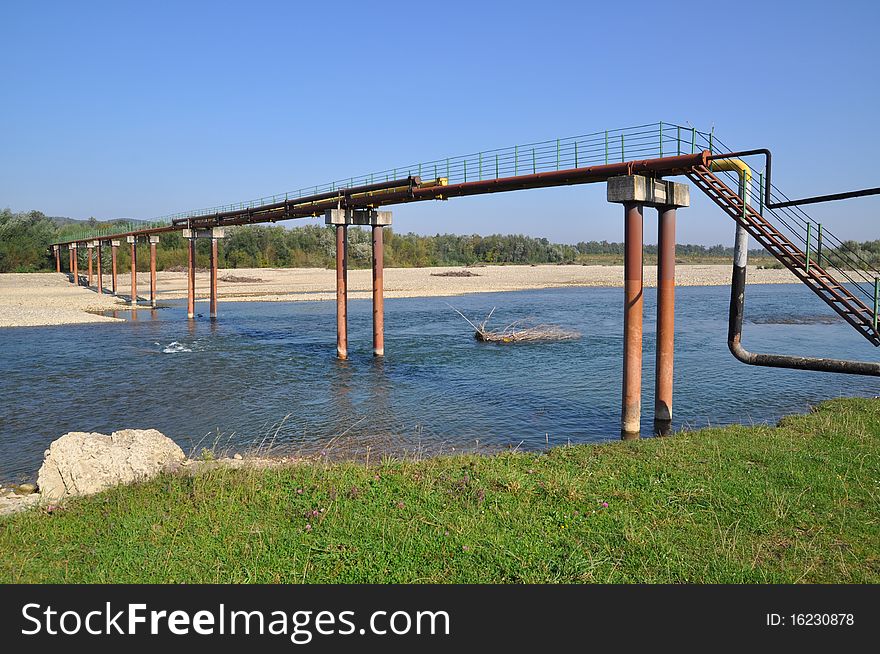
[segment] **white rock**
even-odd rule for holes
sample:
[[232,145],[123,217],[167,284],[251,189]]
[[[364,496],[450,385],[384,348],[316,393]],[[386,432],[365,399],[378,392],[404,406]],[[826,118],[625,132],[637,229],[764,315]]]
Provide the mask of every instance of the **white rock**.
[[183,463],[186,457],[180,447],[170,439],[155,429],[141,430],[130,429],[113,432],[110,436],[97,433],[69,432],[51,444],[38,474],[37,482],[43,501],[57,501],[69,496],[77,496],[93,494],[120,484],[126,484],[149,479],[164,471],[173,469]]

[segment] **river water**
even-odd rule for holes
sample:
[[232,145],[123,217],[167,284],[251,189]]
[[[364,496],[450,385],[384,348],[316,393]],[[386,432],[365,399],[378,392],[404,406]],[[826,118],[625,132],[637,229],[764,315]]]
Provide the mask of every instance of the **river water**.
[[[142,309],[124,323],[0,330],[0,482],[33,478],[49,442],[70,430],[109,433],[121,428],[156,428],[177,441],[188,454],[206,447],[232,452],[258,448],[289,452],[325,452],[329,456],[387,452],[420,454],[511,447],[534,449],[567,443],[599,442],[619,437],[623,290],[618,288],[569,288],[436,298],[386,299],[386,358],[377,361],[371,354],[371,301],[353,299],[349,304],[349,361],[335,359],[335,304],[331,302],[221,302],[219,320],[187,322],[183,302],[153,311]],[[750,367],[737,362],[726,349],[728,287],[681,287],[677,291],[674,429],[733,423],[773,422],[786,413],[807,411],[811,404],[831,397],[880,395],[880,379]],[[792,284],[748,287],[744,344],[756,351],[877,360],[876,350],[805,288]],[[471,330],[449,305],[478,320],[497,307],[491,323],[498,327],[527,316],[582,332],[580,340],[541,344],[495,345],[474,341]],[[643,405],[643,433],[650,433],[653,390],[655,291],[646,288]],[[207,314],[207,304],[199,303],[196,310]]]

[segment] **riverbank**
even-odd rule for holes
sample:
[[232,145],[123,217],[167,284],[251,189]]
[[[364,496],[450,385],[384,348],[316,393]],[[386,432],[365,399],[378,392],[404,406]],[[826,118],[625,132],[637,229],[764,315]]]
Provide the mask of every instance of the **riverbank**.
[[[390,268],[385,270],[385,298],[452,296],[466,294],[567,287],[619,287],[623,285],[623,266],[540,265],[536,266],[490,266],[467,268]],[[115,298],[109,294],[99,295],[93,289],[71,286],[66,274],[48,273],[0,273],[0,327],[55,325],[120,320],[95,313],[114,309],[127,310],[130,291],[130,274],[119,274],[117,283],[121,298]],[[277,269],[220,269],[218,288],[219,301],[321,301],[335,299],[335,271],[315,268]],[[713,286],[730,284],[730,265],[695,265],[677,266],[676,283],[681,286]],[[182,272],[159,272],[158,277],[158,302],[185,299],[187,294],[186,274]],[[749,268],[748,279],[753,284],[798,283],[797,279],[787,270]],[[354,299],[369,298],[371,293],[371,270],[351,270],[349,274],[349,298]],[[203,271],[196,274],[197,301],[205,301],[209,286],[208,273]],[[149,299],[149,274],[139,273],[138,278],[138,296]],[[645,266],[645,286],[656,286],[656,266]],[[110,276],[104,275],[105,289],[110,288]]]
[[680,433],[674,437],[557,448],[543,454],[513,452],[489,456],[442,457],[413,461],[386,461],[379,465],[302,463],[289,468],[261,470],[214,469],[199,475],[167,475],[148,483],[122,488],[68,503],[62,510],[34,510],[0,520],[0,582],[116,583],[121,582],[282,582],[551,583],[574,582],[725,583],[880,583],[880,510],[876,501],[880,476],[880,400],[854,399],[825,402],[810,414],[786,418],[777,426],[735,426]]

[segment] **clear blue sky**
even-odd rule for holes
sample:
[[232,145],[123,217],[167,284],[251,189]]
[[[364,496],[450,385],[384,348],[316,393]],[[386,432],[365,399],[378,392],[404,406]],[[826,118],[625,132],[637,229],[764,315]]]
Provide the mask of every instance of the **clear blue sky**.
[[[660,120],[711,128],[732,148],[770,147],[776,156],[774,181],[791,197],[880,185],[876,156],[880,148],[880,2],[696,2],[692,3],[486,2],[116,2],[3,2],[0,11],[3,39],[0,115],[0,206],[82,218],[149,218],[176,211],[247,199],[422,160]],[[395,207],[397,231],[477,233],[520,232],[566,242],[594,239],[623,240],[619,207],[605,204],[603,185],[523,192]],[[880,198],[827,205],[810,212],[843,238],[879,238]],[[680,214],[678,242],[731,243],[734,225],[701,198]],[[646,220],[646,240],[655,241],[654,226]]]

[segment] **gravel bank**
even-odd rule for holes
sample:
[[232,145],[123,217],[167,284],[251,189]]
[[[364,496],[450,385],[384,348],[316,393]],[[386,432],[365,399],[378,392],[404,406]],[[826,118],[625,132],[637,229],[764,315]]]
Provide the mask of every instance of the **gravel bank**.
[[[390,268],[385,270],[385,297],[390,298],[448,296],[475,293],[581,286],[620,287],[623,283],[623,266],[542,265],[538,266],[490,266],[469,268],[476,276],[462,277],[443,277],[436,274],[463,269],[454,267],[420,268]],[[129,274],[119,274],[117,282],[118,288],[127,295],[115,298],[108,293],[99,296],[93,289],[71,286],[66,274],[50,273],[34,274],[0,273],[0,327],[35,326],[117,321],[122,319],[97,315],[92,312],[116,309],[128,310]],[[220,300],[249,301],[295,301],[328,300],[335,298],[335,270],[307,268],[303,269],[239,269],[219,271],[218,291]],[[679,265],[676,271],[677,284],[683,286],[725,285],[730,283],[730,265]],[[159,272],[158,277],[158,302],[186,298],[186,274],[181,272]],[[754,284],[797,283],[797,279],[785,269],[760,270],[749,267],[749,282]],[[349,271],[349,298],[370,298],[371,273],[368,269]],[[207,299],[208,273],[201,272],[196,275],[197,300]],[[141,298],[149,298],[149,274],[140,273],[138,277],[138,293]],[[656,286],[656,266],[645,266],[645,286]],[[105,285],[109,288],[109,275],[104,276]],[[235,281],[223,281],[224,276]]]
[[83,287],[74,287],[66,274],[50,273],[0,273],[0,327],[40,326],[121,321],[122,319],[98,315],[94,312],[124,308],[124,301],[109,294],[99,295],[93,290]]

